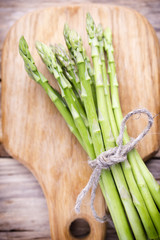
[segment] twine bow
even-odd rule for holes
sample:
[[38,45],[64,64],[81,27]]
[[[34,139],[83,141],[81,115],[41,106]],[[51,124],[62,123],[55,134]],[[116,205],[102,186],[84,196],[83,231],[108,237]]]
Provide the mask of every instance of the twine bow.
[[[102,218],[99,217],[96,212],[94,208],[94,203],[96,191],[99,181],[102,169],[108,169],[112,166],[118,163],[123,162],[127,159],[127,155],[135,146],[148,132],[150,129],[153,123],[153,118],[150,112],[146,109],[138,109],[128,113],[123,119],[122,124],[121,122],[120,132],[116,142],[118,146],[110,149],[102,153],[94,160],[89,160],[88,162],[89,166],[90,166],[94,169],[87,184],[78,196],[76,202],[75,209],[76,213],[80,213],[80,207],[83,199],[91,187],[91,200],[90,205],[92,212],[92,213],[96,220],[103,223],[103,222],[107,221],[108,217],[106,215]],[[123,137],[126,121],[133,115],[141,113],[148,115],[148,124],[146,128],[141,132],[137,138],[132,140],[125,145],[123,145]]]

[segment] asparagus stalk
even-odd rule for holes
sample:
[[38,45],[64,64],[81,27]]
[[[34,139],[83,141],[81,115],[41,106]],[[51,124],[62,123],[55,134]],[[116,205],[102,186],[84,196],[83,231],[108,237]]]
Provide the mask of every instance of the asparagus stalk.
[[[91,46],[92,54],[92,58],[95,71],[96,92],[97,96],[98,110],[100,111],[99,115],[101,116],[99,121],[101,126],[103,136],[106,148],[107,150],[109,142],[113,141],[113,145],[108,148],[115,147],[115,142],[110,125],[109,118],[109,114],[107,113],[112,113],[110,121],[114,119],[114,118],[111,106],[108,101],[110,97],[109,96],[107,77],[105,73],[106,69],[105,64],[105,60],[103,48],[103,31],[101,27],[96,28],[95,24],[90,14],[87,14],[87,30],[89,38],[89,42]],[[147,239],[145,234],[140,220],[131,198],[121,167],[118,163],[117,165],[112,167],[112,172],[123,203],[125,209],[131,226],[136,239]],[[134,185],[130,185],[133,193],[137,196],[138,188]],[[129,163],[125,163],[127,164],[127,171],[126,169],[127,174],[131,173]],[[129,179],[133,180],[132,174]],[[104,134],[108,131],[108,135]],[[143,203],[141,207],[145,207]],[[124,193],[121,192],[123,188]],[[132,184],[130,181],[127,183]],[[112,129],[115,131],[118,129]],[[107,102],[105,101],[107,97]],[[114,121],[113,124],[114,127]],[[127,199],[126,197],[127,194]]]
[[87,75],[88,73],[89,75],[91,88],[94,102],[96,108],[97,108],[97,104],[96,91],[95,84],[94,73],[91,65],[90,60],[86,53],[85,49],[83,47],[83,53],[85,64],[87,70],[86,78],[86,80],[88,76]]
[[87,14],[87,19],[86,17],[87,23],[87,31],[89,38],[89,43],[91,46],[92,54],[91,52],[94,69],[95,75],[96,92],[97,98],[98,112],[99,120],[102,131],[103,138],[106,149],[107,150],[115,146],[114,141],[114,140],[109,122],[106,103],[105,98],[104,90],[104,86],[101,68],[101,61],[99,51],[99,44],[95,33],[96,29],[95,25],[92,18],[91,18],[90,14]]
[[[90,83],[90,79],[86,77],[85,73],[87,69],[85,62],[85,55],[84,57],[85,52],[83,48],[82,41],[76,32],[69,30],[68,25],[64,30],[65,34],[64,34],[66,42],[73,57],[77,65],[79,73],[79,76],[81,83],[82,96],[87,115],[91,134],[95,152],[97,156],[104,151],[103,141],[99,125],[96,111],[93,99]],[[103,170],[101,175],[100,186],[103,181],[104,190],[102,190],[109,209],[120,239],[133,239],[131,231],[126,217],[124,211],[123,207],[116,188],[110,171]]]
[[78,130],[77,129],[72,116],[71,115],[69,111],[60,94],[49,84],[47,79],[39,72],[31,55],[29,51],[27,43],[23,36],[20,38],[19,45],[19,50],[20,54],[24,60],[25,68],[29,76],[34,80],[41,85],[46,92],[49,97],[53,103],[54,103],[58,110],[61,114],[66,122],[70,130],[76,137],[84,149],[85,149],[85,146],[81,137]]
[[[118,84],[116,78],[115,65],[113,53],[113,49],[112,42],[111,33],[110,29],[106,29],[104,33],[105,39],[105,48],[107,53],[108,61],[108,71],[110,79],[111,86],[112,104],[113,109],[117,126],[120,129],[120,125],[123,118],[119,100],[118,89]],[[129,162],[131,165],[133,172],[135,178],[146,205],[149,213],[155,226],[157,231],[159,235],[160,231],[160,226],[158,222],[160,221],[160,215],[153,200],[151,195],[145,182],[140,172],[138,165],[134,160],[135,159],[134,152],[135,151],[131,151],[128,155]],[[146,222],[146,218],[143,217],[143,214],[141,218],[147,233],[150,238],[157,237],[153,235],[155,231],[151,232],[149,229],[149,225],[147,224],[150,222]],[[125,144],[129,141],[129,137],[126,130],[124,134],[124,139],[123,139]],[[136,206],[138,210],[138,206],[136,205]]]
[[144,162],[140,156],[136,149],[133,150],[133,151],[137,161],[137,163],[141,172],[141,173],[145,180],[149,189],[156,204],[159,210],[160,210],[160,186],[155,179],[151,173],[148,169]]
[[119,134],[115,120],[115,118],[113,112],[111,100],[110,95],[110,84],[107,75],[106,65],[105,61],[104,48],[103,31],[102,26],[99,24],[96,30],[96,32],[99,44],[99,51],[101,63],[101,67],[103,80],[104,84],[104,89],[106,101],[108,113],[111,129],[116,142],[116,140]]

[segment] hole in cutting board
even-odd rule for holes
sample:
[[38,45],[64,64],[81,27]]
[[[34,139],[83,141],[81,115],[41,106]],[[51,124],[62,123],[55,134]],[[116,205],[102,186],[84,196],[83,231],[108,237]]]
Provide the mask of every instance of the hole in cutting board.
[[78,218],[73,221],[71,223],[69,227],[70,234],[74,237],[78,239],[81,239],[89,235],[91,230],[90,227],[89,223],[84,219],[82,218]]

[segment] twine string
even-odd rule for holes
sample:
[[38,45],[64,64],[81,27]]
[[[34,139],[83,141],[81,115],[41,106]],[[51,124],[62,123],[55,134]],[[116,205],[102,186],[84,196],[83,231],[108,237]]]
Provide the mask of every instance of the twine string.
[[[76,201],[75,210],[77,214],[78,212],[79,214],[82,201],[85,196],[90,189],[91,187],[91,200],[90,205],[92,212],[93,215],[96,220],[102,223],[108,220],[108,219],[107,215],[103,216],[102,218],[98,216],[94,207],[94,202],[97,188],[101,174],[102,169],[108,169],[112,166],[118,163],[123,162],[127,159],[127,155],[136,145],[139,141],[143,139],[150,129],[153,123],[153,118],[150,112],[146,109],[138,109],[130,112],[123,118],[120,128],[120,132],[116,142],[118,146],[101,153],[95,160],[89,160],[88,163],[91,168],[93,168],[93,171],[87,184],[82,190],[78,196]],[[123,145],[123,135],[125,130],[125,126],[127,121],[132,115],[138,114],[142,113],[147,115],[148,119],[148,124],[146,128],[139,134],[137,138],[131,140],[125,145]]]

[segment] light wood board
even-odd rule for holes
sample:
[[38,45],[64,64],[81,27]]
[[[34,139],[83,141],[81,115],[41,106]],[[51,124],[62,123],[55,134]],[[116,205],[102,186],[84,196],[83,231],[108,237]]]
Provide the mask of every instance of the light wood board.
[[[63,27],[65,22],[68,22],[70,26],[78,31],[81,35],[88,52],[90,52],[87,42],[87,36],[85,30],[85,16],[88,11],[91,13],[97,23],[101,22],[105,28],[108,26],[112,28],[118,79],[120,84],[120,94],[123,111],[125,115],[129,111],[139,107],[147,107],[154,115],[160,110],[159,87],[159,46],[158,41],[152,28],[144,17],[140,16],[137,12],[125,8],[102,5],[91,5],[89,4],[77,6],[62,6],[50,8],[28,14],[14,25],[8,35],[3,49],[2,68],[2,114],[3,142],[7,150],[10,154],[29,168],[37,178],[41,185],[46,197],[49,210],[51,233],[53,239],[73,239],[68,231],[71,221],[77,217],[74,212],[74,206],[76,198],[81,189],[85,186],[90,175],[91,171],[87,165],[87,156],[74,137],[70,133],[64,121],[53,105],[40,87],[34,82],[28,78],[25,72],[22,60],[18,53],[18,42],[21,35],[24,35],[28,42],[33,55],[39,68],[52,83],[55,86],[52,76],[48,73],[37,54],[34,45],[36,39],[48,43],[64,43],[63,36]],[[91,227],[91,232],[88,239],[104,239],[105,225],[97,223],[92,216],[89,207],[89,197],[88,195],[84,201],[80,217],[85,218],[89,223]],[[146,158],[158,149],[158,135],[154,134],[158,131],[158,119],[155,119],[154,125],[150,133],[142,142],[139,147],[141,155]],[[144,127],[146,122],[142,117],[129,123],[129,132],[134,138]],[[104,204],[99,189],[95,205],[100,215],[104,212]]]

